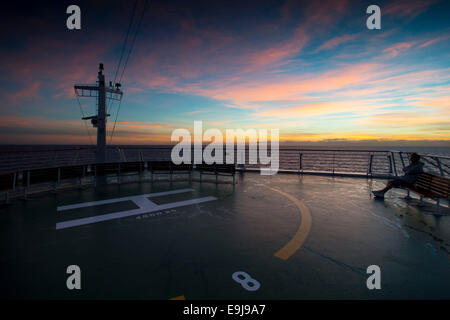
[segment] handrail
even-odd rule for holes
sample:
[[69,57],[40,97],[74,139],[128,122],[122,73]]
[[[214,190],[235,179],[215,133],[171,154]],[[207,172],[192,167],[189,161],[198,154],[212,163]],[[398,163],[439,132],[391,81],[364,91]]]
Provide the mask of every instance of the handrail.
[[[368,176],[387,175],[396,176],[397,169],[405,166],[403,156],[411,152],[386,150],[327,149],[283,147],[279,150],[280,160],[280,170],[289,170],[306,172],[311,171],[329,172],[330,174],[342,172],[355,172]],[[56,147],[52,149],[47,148],[40,150],[25,149],[21,150],[8,150],[0,151],[1,160],[0,165],[0,173],[2,174],[57,167],[95,164],[95,147],[91,146],[65,147]],[[108,147],[110,158],[107,162],[121,162],[150,161],[156,158],[169,159],[172,146],[166,145],[156,145],[154,146],[120,146]],[[426,165],[435,175],[450,176],[450,157],[437,155],[421,154]],[[260,164],[246,164],[243,168],[258,168]],[[41,154],[35,157],[37,153]]]

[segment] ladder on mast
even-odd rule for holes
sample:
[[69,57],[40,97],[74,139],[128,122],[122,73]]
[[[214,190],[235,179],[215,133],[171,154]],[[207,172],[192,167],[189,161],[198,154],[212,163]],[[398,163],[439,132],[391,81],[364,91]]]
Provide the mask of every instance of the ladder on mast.
[[111,115],[106,113],[106,99],[109,99],[119,101],[122,99],[123,93],[120,89],[121,85],[120,83],[114,83],[110,82],[109,86],[105,86],[105,77],[103,73],[104,68],[103,63],[99,63],[98,80],[96,85],[88,85],[78,84],[74,85],[75,93],[78,97],[92,97],[97,98],[97,114],[93,116],[83,117],[82,120],[91,120],[91,123],[97,130],[96,159],[96,163],[105,163],[107,159],[106,154],[106,131],[107,117]]

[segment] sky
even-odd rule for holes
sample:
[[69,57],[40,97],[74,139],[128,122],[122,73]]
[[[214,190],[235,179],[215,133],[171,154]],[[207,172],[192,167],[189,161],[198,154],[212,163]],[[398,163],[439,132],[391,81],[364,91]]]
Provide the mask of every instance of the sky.
[[[203,128],[234,129],[279,129],[281,142],[296,144],[342,142],[368,144],[406,143],[450,146],[450,1],[300,1],[296,0],[274,1],[211,1],[149,1],[144,11],[145,0],[138,0],[129,40],[133,38],[141,13],[145,12],[121,82],[124,94],[112,142],[109,137],[118,109],[118,103],[109,102],[108,141],[114,144],[169,144],[172,131],[179,128],[193,129],[193,121],[203,121]],[[73,89],[75,83],[95,83],[99,62],[104,63],[107,83],[115,76],[135,1],[92,1],[15,1],[1,6],[0,98],[0,144],[94,144],[96,139],[95,129],[80,119],[83,115],[94,115],[96,106],[93,98],[80,98],[81,111]],[[81,30],[69,30],[66,26],[66,7],[75,3],[81,8]],[[367,6],[377,4],[381,10],[381,30],[369,30],[366,26]]]

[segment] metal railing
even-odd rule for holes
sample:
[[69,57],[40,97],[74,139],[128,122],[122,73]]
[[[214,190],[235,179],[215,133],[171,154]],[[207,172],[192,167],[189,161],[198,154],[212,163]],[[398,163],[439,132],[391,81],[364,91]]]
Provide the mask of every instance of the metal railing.
[[[281,148],[279,151],[279,171],[284,172],[295,172],[307,174],[344,175],[381,177],[390,177],[394,175],[390,160],[390,151],[358,150],[343,150],[303,149]],[[253,165],[246,165],[245,169],[255,169],[262,166],[258,163]]]
[[[6,151],[0,152],[0,189],[6,192],[8,198],[8,192],[15,193],[24,193],[25,197],[30,188],[30,183],[35,184],[43,179],[51,179],[50,189],[64,184],[62,180],[73,180],[72,184],[81,184],[84,179],[92,180],[93,170],[95,166],[95,148],[91,147],[66,148],[39,150]],[[409,162],[410,153],[401,151],[355,150],[335,150],[284,148],[279,148],[279,172],[288,172],[300,174],[313,174],[343,176],[352,176],[374,178],[392,178],[403,174],[402,170]],[[147,168],[147,162],[156,161],[171,161],[172,146],[134,147],[122,147],[118,146],[107,148],[107,163],[123,164],[134,169],[133,164],[139,164],[138,168]],[[450,177],[450,157],[421,154],[425,172],[445,177]],[[257,156],[250,154],[248,148],[245,148],[245,164],[237,166],[238,170],[257,170],[271,165],[261,165]],[[234,149],[235,164],[238,155]],[[222,153],[226,155],[227,149]]]
[[[403,168],[409,164],[410,152],[396,151],[362,150],[300,149],[286,148],[279,149],[279,171],[294,172],[309,174],[343,175],[364,176],[378,178],[391,178],[403,175]],[[421,154],[422,161],[426,172],[445,177],[450,177],[450,157],[424,154]],[[254,164],[246,164],[244,169],[258,169],[262,166],[258,163]],[[250,162],[248,157],[246,163]]]
[[[396,151],[361,150],[314,149],[279,148],[279,170],[303,173],[344,174],[349,174],[376,177],[393,177],[403,175],[402,169],[409,163],[410,152]],[[0,173],[22,172],[29,170],[95,164],[95,147],[78,147],[71,148],[36,150],[6,151],[0,152]],[[134,147],[130,146],[124,147],[119,146],[107,148],[107,162],[111,163],[120,162],[167,161],[171,159],[171,146]],[[434,155],[421,154],[427,172],[446,177],[450,177],[450,157]],[[252,156],[247,148],[245,152],[245,164],[239,168],[246,169],[258,169],[268,165],[261,165],[257,156]],[[237,153],[235,149],[235,161],[237,158]]]

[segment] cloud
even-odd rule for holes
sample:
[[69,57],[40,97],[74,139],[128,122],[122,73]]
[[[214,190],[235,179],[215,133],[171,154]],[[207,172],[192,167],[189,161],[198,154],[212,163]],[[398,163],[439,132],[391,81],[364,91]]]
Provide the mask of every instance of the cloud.
[[277,118],[288,119],[300,119],[308,117],[314,117],[322,115],[333,114],[338,113],[359,111],[364,108],[364,104],[368,102],[361,100],[355,101],[345,100],[347,101],[331,102],[327,102],[307,103],[287,108],[281,108],[271,109],[259,112],[254,115],[261,117]]
[[395,57],[401,52],[403,52],[409,49],[416,44],[417,44],[417,41],[412,41],[410,42],[405,42],[397,43],[383,50],[383,53],[385,53],[389,56],[391,57]]
[[393,2],[382,9],[382,15],[392,15],[397,17],[413,19],[414,18],[429,9],[435,3],[439,2],[439,0],[399,0]]
[[[0,119],[0,135],[2,143],[21,144],[39,143],[44,144],[60,144],[64,138],[64,144],[88,144],[95,143],[95,131],[89,124],[88,129],[91,136],[90,140],[86,130],[85,125],[79,120],[62,120],[49,119],[44,117],[28,116],[2,116]],[[168,142],[170,138],[170,134],[173,129],[180,127],[180,125],[165,123],[160,123],[133,121],[118,121],[115,131],[113,142],[116,143],[135,144],[143,141],[159,143]],[[107,138],[109,142],[109,139],[112,127],[110,125],[107,131]]]
[[[424,135],[438,132],[448,117],[450,69],[441,67],[446,53],[435,43],[443,43],[449,36],[426,33],[426,38],[419,29],[412,39],[404,34],[401,26],[368,39],[354,28],[354,17],[342,22],[346,15],[355,11],[348,1],[318,1],[302,2],[291,0],[275,6],[273,12],[251,8],[251,17],[244,12],[252,6],[244,4],[237,10],[227,5],[222,9],[220,3],[207,4],[211,10],[226,10],[218,16],[206,16],[183,4],[182,10],[173,4],[152,3],[152,19],[147,20],[131,56],[123,81],[125,94],[136,98],[126,99],[127,107],[123,109],[130,121],[119,121],[114,142],[147,143],[167,139],[175,123],[186,123],[186,116],[204,113],[206,109],[175,113],[164,106],[175,106],[180,101],[194,107],[199,100],[211,104],[211,109],[218,119],[210,124],[260,126],[279,125],[286,130],[282,137],[296,139],[309,136],[313,139],[332,139],[334,134],[343,139],[354,137],[375,139],[389,134],[403,136],[416,130]],[[43,115],[73,98],[73,84],[78,83],[95,83],[98,62],[104,62],[108,81],[114,74],[121,42],[112,26],[96,33],[65,39],[77,33],[65,33],[63,37],[43,32],[34,38],[26,35],[20,39],[20,50],[3,50],[1,59],[11,63],[0,65],[0,80],[15,92],[5,95],[5,102],[1,107],[2,115],[14,113],[17,106],[29,99],[41,99]],[[2,138],[14,139],[12,132],[18,132],[17,139],[37,141],[38,135],[45,141],[57,141],[60,136],[68,137],[66,141],[87,140],[82,121],[54,120],[56,116],[66,117],[73,114],[60,108],[51,118],[6,118],[0,123]],[[428,10],[433,3],[422,1],[397,1],[382,6],[382,15],[407,21]],[[318,53],[337,48],[341,55],[325,59]],[[428,126],[417,123],[421,113]],[[423,47],[432,53],[422,60],[424,52]],[[391,57],[403,58],[407,54],[408,61]],[[350,42],[352,50],[345,50]],[[232,115],[233,120],[221,116]],[[155,106],[160,113],[155,117]]]
[[343,43],[345,43],[355,39],[358,36],[355,34],[351,35],[345,35],[333,38],[325,42],[314,51],[314,53],[317,53],[324,50],[328,50],[333,48]]
[[443,36],[432,39],[427,41],[419,46],[419,48],[423,48],[431,45],[438,42],[450,39],[450,36],[448,35],[444,36]]
[[183,114],[191,115],[203,113],[212,111],[210,110],[195,110],[190,112],[186,112]]
[[294,35],[288,40],[270,48],[243,56],[240,63],[247,66],[239,73],[246,73],[260,70],[266,67],[270,67],[279,66],[282,61],[300,52],[307,42],[309,38],[304,28],[301,26],[294,31]]
[[395,112],[376,114],[366,119],[361,120],[362,122],[384,127],[401,127],[410,128],[414,126],[421,126],[433,124],[441,124],[446,123],[450,126],[450,118],[446,119],[438,114],[434,113],[421,112],[403,111],[405,112]]
[[117,121],[117,125],[118,125],[130,128],[141,128],[152,129],[157,128],[155,129],[166,128],[174,128],[175,126],[174,124],[162,123],[158,123],[142,121]]
[[7,95],[6,100],[9,104],[13,105],[17,105],[21,103],[24,99],[37,98],[39,97],[39,90],[41,83],[38,81],[34,81],[28,86],[20,90]]
[[189,86],[178,89],[182,92],[207,96],[219,100],[232,101],[234,105],[243,106],[253,103],[268,101],[290,100],[292,101],[304,99],[306,94],[321,92],[326,92],[339,89],[357,84],[372,77],[377,68],[377,64],[364,63],[355,65],[348,66],[318,74],[313,74],[302,76],[287,76],[259,81],[255,80],[242,83],[232,84],[218,82],[212,88],[203,88],[196,86]]

